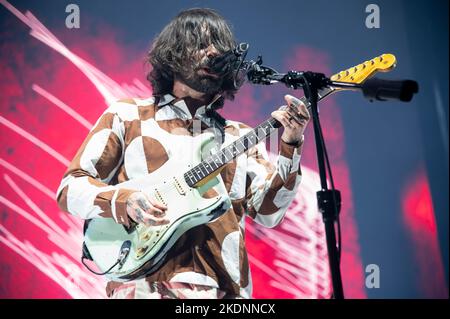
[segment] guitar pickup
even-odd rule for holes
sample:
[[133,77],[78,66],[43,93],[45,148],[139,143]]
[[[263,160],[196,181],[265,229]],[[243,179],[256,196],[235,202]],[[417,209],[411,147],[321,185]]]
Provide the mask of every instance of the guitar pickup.
[[172,177],[174,178],[174,183],[175,187],[180,194],[182,195],[186,195],[186,191],[183,188],[179,182],[176,177]]
[[164,200],[161,194],[157,188],[155,188],[155,190],[154,195],[156,199],[162,203],[162,204],[167,205],[167,204]]

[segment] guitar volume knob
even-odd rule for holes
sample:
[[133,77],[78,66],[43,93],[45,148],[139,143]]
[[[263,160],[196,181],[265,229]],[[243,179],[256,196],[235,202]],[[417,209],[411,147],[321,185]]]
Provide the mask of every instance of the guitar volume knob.
[[149,246],[143,246],[138,248],[136,253],[137,257],[140,257],[147,251],[148,247]]

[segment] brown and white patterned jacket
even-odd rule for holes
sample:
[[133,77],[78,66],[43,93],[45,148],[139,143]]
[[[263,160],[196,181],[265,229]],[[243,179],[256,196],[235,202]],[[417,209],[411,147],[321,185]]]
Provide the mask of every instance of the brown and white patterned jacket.
[[[171,250],[171,255],[159,270],[145,279],[149,282],[171,281],[211,286],[241,297],[250,298],[252,291],[251,277],[244,238],[245,217],[250,217],[256,222],[268,227],[273,227],[279,224],[295,196],[301,177],[300,162],[301,146],[297,148],[280,141],[279,154],[275,165],[270,162],[263,141],[225,166],[220,175],[224,183],[224,188],[233,206],[221,217],[207,224],[193,228],[182,236]],[[153,172],[163,165],[176,150],[176,138],[192,138],[191,128],[195,119],[204,115],[205,106],[199,108],[193,119],[183,100],[176,99],[170,95],[165,95],[155,104],[155,98],[122,100],[112,103],[98,120],[82,144],[64,175],[57,193],[58,204],[61,209],[83,219],[114,217],[119,224],[127,221],[126,200],[133,190],[120,189],[113,202],[117,216],[112,215],[111,204],[115,189],[114,185]],[[235,139],[249,132],[252,128],[242,123],[226,120],[225,139]],[[170,136],[171,142],[164,140],[163,136]]]

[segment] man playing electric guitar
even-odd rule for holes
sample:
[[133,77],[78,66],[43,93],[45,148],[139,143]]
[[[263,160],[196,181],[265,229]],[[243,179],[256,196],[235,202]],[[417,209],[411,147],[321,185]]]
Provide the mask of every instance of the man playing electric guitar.
[[[251,128],[241,123],[223,119],[215,110],[223,105],[225,99],[233,99],[238,89],[234,84],[233,72],[215,73],[211,67],[211,60],[234,48],[236,44],[227,22],[212,9],[191,9],[182,12],[171,21],[155,39],[147,58],[153,68],[148,76],[153,88],[153,96],[147,99],[132,98],[112,103],[96,123],[76,154],[64,176],[57,194],[58,203],[61,209],[86,220],[107,218],[127,227],[135,223],[153,227],[171,223],[166,212],[175,203],[159,201],[136,189],[116,188],[116,184],[158,172],[175,157],[180,157],[180,147],[193,138],[194,134],[207,129],[215,123],[222,123],[226,138],[237,138],[249,132]],[[203,196],[214,196],[221,192],[229,198],[231,205],[220,217],[186,231],[174,244],[157,270],[139,279],[122,282],[108,282],[107,295],[113,298],[250,298],[252,291],[251,277],[244,238],[245,217],[251,217],[255,222],[271,228],[280,223],[295,196],[301,179],[300,156],[303,143],[303,134],[310,117],[305,105],[292,96],[285,96],[287,107],[270,114],[285,127],[279,145],[279,155],[275,165],[269,162],[264,143],[259,143],[223,167],[220,172],[221,186],[209,189]]]

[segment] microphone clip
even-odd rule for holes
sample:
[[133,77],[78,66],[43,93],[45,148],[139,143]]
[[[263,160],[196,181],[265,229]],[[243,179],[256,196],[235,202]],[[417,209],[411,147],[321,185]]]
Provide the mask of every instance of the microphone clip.
[[254,84],[270,85],[274,83],[273,78],[274,75],[278,74],[278,72],[272,68],[268,67],[262,65],[263,61],[260,54],[255,61],[251,60],[252,61],[245,62],[245,68],[247,73],[247,77],[250,82]]

